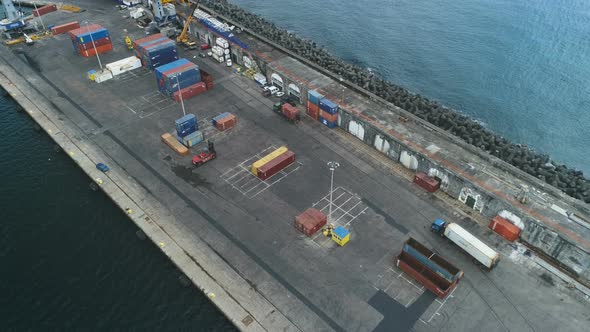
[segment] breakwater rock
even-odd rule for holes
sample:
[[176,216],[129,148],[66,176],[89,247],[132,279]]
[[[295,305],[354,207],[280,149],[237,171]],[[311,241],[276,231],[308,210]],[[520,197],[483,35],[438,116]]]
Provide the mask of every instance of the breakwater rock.
[[404,88],[384,80],[368,70],[346,62],[334,56],[312,41],[303,39],[277,26],[273,23],[224,0],[217,1],[205,0],[201,2],[208,7],[298,55],[328,70],[354,84],[365,89],[403,109],[460,138],[466,142],[483,150],[505,161],[531,175],[559,189],[568,195],[590,204],[590,181],[584,177],[583,172],[552,161],[548,155],[538,153],[524,145],[514,143],[503,137],[495,134],[470,118],[423,96],[411,93]]

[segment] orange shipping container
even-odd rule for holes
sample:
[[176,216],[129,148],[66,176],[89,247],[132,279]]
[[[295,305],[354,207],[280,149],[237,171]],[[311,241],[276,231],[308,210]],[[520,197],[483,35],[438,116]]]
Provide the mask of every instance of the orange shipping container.
[[319,119],[319,106],[314,104],[309,101],[308,100],[306,111],[307,109],[307,114],[314,119],[317,120]]
[[499,216],[495,216],[490,222],[489,227],[491,229],[506,239],[511,242],[515,241],[519,236],[521,230],[515,225],[511,223],[507,220]]
[[100,54],[105,53],[110,51],[114,48],[113,47],[111,43],[108,44],[96,47],[96,52],[94,48],[91,48],[85,51],[79,50],[81,55],[85,57],[91,57],[96,55],[96,53]]
[[184,156],[189,154],[189,152],[188,148],[181,144],[176,137],[168,133],[166,133],[161,135],[162,141],[172,149],[179,154]]
[[237,118],[234,114],[229,114],[229,115],[221,119],[216,121],[216,128],[221,131],[223,131],[232,128],[237,122]]
[[296,229],[297,229],[306,235],[310,237],[322,227],[326,224],[327,218],[325,214],[318,210],[314,208],[310,208],[305,211],[296,217],[294,225]]
[[332,122],[336,123],[338,119],[338,113],[334,114],[331,114],[322,110],[319,111],[319,116],[321,116],[321,117],[329,122]]

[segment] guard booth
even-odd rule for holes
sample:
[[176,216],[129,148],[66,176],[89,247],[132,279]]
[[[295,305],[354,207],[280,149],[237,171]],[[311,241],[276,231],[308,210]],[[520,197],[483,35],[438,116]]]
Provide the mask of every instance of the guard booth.
[[350,232],[343,227],[339,226],[334,229],[332,234],[332,238],[338,245],[343,246],[349,241],[350,237]]

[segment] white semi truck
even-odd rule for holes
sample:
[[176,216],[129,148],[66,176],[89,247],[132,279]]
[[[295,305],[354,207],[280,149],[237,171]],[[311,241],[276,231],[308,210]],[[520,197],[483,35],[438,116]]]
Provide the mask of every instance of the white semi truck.
[[432,223],[431,230],[447,238],[473,257],[477,261],[489,269],[493,268],[498,262],[500,258],[499,253],[494,250],[456,223],[448,223],[440,219],[437,219]]

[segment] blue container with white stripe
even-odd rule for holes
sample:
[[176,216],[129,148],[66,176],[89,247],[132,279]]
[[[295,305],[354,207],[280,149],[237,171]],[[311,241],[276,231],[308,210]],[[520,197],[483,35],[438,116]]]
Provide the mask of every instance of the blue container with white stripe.
[[308,99],[312,104],[317,105],[319,106],[320,100],[324,98],[324,96],[315,90],[309,90],[308,93]]
[[324,98],[320,100],[319,105],[320,109],[330,114],[334,114],[338,113],[338,105],[330,100],[325,98]]
[[324,118],[321,116],[320,115],[319,120],[320,122],[329,128],[332,128],[330,129],[337,127],[337,122],[333,121],[329,121]]
[[79,43],[87,43],[92,41],[93,40],[97,40],[108,37],[110,36],[108,30],[104,28],[99,28],[99,29],[78,36],[75,40]]
[[444,278],[451,282],[455,281],[460,275],[454,275],[444,268],[435,262],[430,259],[407,243],[403,247],[403,251],[407,253],[419,261],[430,269]]

